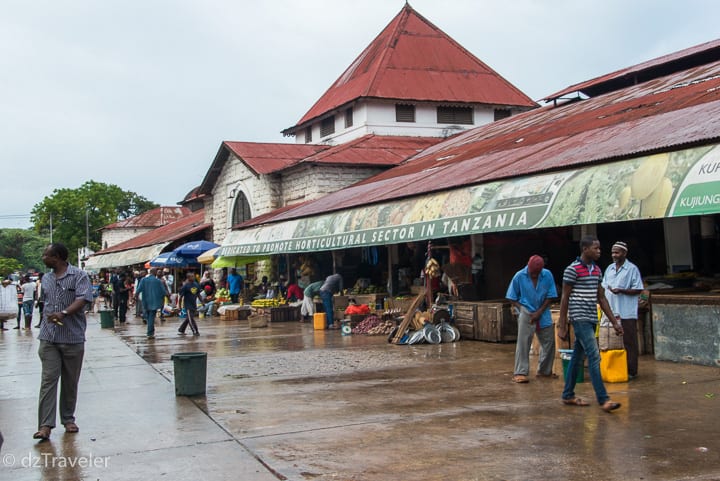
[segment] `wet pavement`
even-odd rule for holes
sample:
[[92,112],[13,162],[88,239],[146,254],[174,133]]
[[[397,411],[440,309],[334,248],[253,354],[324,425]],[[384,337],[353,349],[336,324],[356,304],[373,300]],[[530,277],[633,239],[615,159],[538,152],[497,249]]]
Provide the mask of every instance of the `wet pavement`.
[[[91,316],[77,414],[80,433],[69,435],[56,428],[49,442],[34,442],[40,366],[37,356],[37,331],[4,331],[0,336],[0,426],[5,439],[1,455],[0,479],[185,480],[418,480],[720,480],[720,368],[657,361],[642,355],[639,378],[629,383],[606,384],[611,396],[624,406],[610,415],[594,405],[584,408],[561,405],[562,380],[535,380],[525,385],[511,383],[514,345],[466,341],[451,344],[404,346],[388,345],[384,336],[342,336],[339,331],[314,331],[312,325],[288,322],[252,330],[245,321],[202,320],[200,337],[177,335],[177,318],[158,324],[155,340],[146,339],[143,325],[131,318],[129,325],[103,330],[96,315]],[[206,396],[174,396],[172,353],[208,352]],[[588,382],[578,385],[578,394],[592,400],[592,388]],[[554,371],[562,372],[559,358]]]

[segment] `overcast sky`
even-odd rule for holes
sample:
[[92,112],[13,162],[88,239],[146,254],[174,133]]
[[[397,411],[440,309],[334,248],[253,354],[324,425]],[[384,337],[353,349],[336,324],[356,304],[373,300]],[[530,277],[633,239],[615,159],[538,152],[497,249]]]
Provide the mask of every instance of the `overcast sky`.
[[[76,188],[88,180],[113,183],[163,205],[174,205],[201,182],[222,141],[293,142],[279,131],[295,124],[330,85],[402,8],[405,0],[257,0],[0,0],[0,155],[3,203],[0,209],[0,227],[28,227],[30,209],[57,188]],[[720,37],[720,2],[711,0],[413,0],[411,6],[534,100],[572,84]]]

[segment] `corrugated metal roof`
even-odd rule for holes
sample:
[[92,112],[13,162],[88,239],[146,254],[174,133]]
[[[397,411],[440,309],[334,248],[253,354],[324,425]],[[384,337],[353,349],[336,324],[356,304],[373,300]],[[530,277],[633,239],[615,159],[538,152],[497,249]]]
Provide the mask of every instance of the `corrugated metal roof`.
[[308,144],[291,144],[243,142],[225,141],[223,144],[257,174],[268,174],[283,170],[318,152],[330,148],[326,145]]
[[399,13],[320,98],[294,127],[285,130],[289,132],[305,123],[356,99],[366,97],[400,100],[453,102],[460,103],[480,103],[505,106],[535,107],[536,103],[518,89],[406,4]]
[[556,107],[548,106],[521,114],[468,131],[428,149],[398,166],[359,183],[293,209],[264,218],[262,222],[271,223],[430,192],[506,178],[539,173],[634,156],[655,151],[676,149],[684,145],[714,142],[720,139],[720,61],[708,64],[604,95]]
[[586,81],[570,86],[543,99],[543,101],[550,101],[575,92],[589,93],[595,90],[603,91],[602,86],[605,85],[609,88],[612,84],[617,84],[625,79],[634,83],[639,83],[638,80],[644,81],[643,76],[653,75],[653,72],[661,71],[665,67],[678,66],[677,70],[700,65],[717,58],[717,52],[720,48],[720,39],[698,45],[660,57]]
[[169,206],[161,206],[138,215],[104,226],[101,230],[125,228],[159,227],[175,221],[191,213],[191,211],[185,207]]
[[414,137],[400,136],[377,136],[371,134],[317,153],[301,161],[305,163],[344,164],[394,166],[399,164],[406,159],[441,141],[441,138]]
[[211,228],[213,224],[204,222],[204,210],[201,209],[195,212],[189,212],[185,217],[163,226],[103,250],[97,252],[95,255],[100,255],[163,243],[169,243],[205,229]]
[[308,144],[288,144],[241,142],[224,141],[221,147],[197,192],[198,196],[210,193],[231,151],[235,155],[257,174],[269,174],[281,171],[300,163],[344,164],[390,166],[397,165],[407,158],[432,145],[441,142],[441,138],[433,138],[398,136],[378,136],[370,134],[346,143],[335,146]]

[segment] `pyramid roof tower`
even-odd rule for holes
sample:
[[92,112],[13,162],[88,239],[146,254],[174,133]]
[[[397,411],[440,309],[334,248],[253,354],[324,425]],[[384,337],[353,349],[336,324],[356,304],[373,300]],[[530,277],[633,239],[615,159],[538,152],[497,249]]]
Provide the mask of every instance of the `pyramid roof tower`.
[[284,130],[283,134],[292,134],[309,122],[360,98],[390,99],[398,101],[427,101],[457,103],[478,103],[501,107],[533,108],[538,105],[517,88],[418,13],[407,2],[400,12],[355,60],[294,126]]

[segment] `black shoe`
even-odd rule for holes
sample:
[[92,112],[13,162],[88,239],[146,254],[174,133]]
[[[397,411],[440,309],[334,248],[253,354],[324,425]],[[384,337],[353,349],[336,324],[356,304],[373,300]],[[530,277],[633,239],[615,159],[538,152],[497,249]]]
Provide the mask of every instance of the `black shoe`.
[[21,327],[17,326],[12,329],[21,329],[19,328]]
[[183,331],[179,330],[177,331],[179,335],[183,335],[187,334]]
[[195,332],[194,331],[193,336],[200,336],[200,333],[199,332]]
[[39,324],[33,326],[36,328],[40,328],[42,326]]

